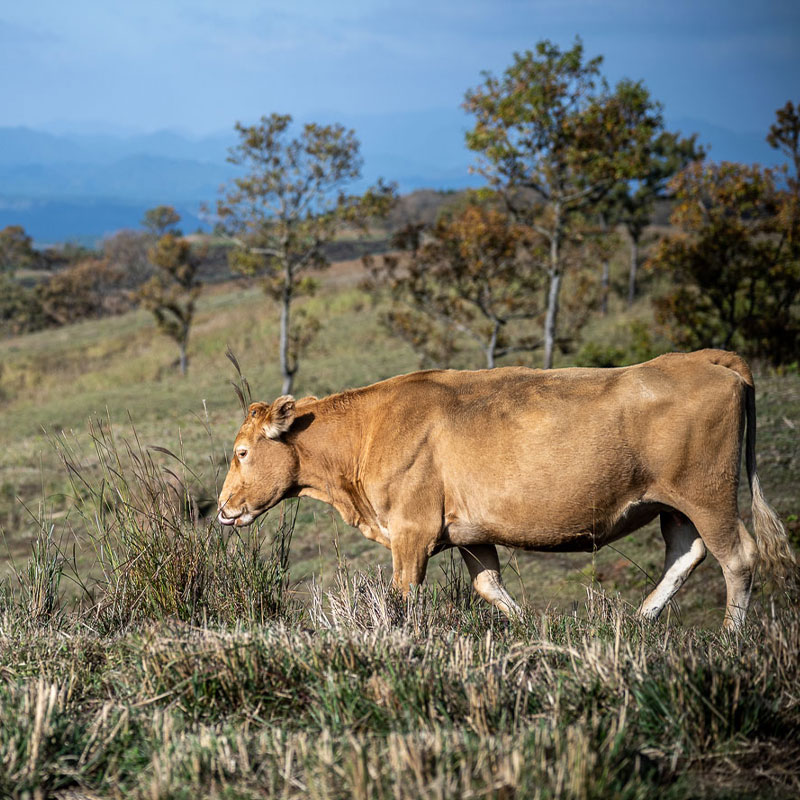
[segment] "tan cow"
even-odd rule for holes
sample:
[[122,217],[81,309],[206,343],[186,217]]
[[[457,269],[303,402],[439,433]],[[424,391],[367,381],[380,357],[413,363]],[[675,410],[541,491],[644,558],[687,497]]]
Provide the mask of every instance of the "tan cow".
[[[545,371],[514,367],[475,371],[422,371],[319,399],[281,396],[271,405],[253,402],[236,437],[231,465],[219,498],[219,521],[225,525],[246,525],[286,497],[307,496],[332,504],[346,522],[392,551],[395,586],[404,591],[423,581],[429,557],[456,545],[466,561],[476,592],[508,615],[518,608],[501,582],[496,544],[539,551],[592,551],[634,531],[659,515],[666,551],[664,574],[639,611],[643,616],[655,619],[709,550],[721,564],[727,586],[726,627],[738,628],[744,618],[759,557],[773,570],[787,574],[795,566],[782,523],[763,497],[756,471],[755,446],[756,417],[752,375],[746,363],[734,353],[706,349],[697,353],[664,355],[643,364],[617,369],[566,369]],[[737,494],[745,420],[747,424],[746,455],[756,542],[738,516]]]

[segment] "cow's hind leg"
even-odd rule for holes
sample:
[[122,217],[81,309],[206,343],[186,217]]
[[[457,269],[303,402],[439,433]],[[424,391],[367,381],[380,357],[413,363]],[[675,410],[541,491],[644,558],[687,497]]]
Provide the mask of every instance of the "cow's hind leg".
[[488,544],[466,546],[458,548],[468,568],[475,591],[485,600],[496,607],[508,617],[516,616],[520,613],[520,609],[508,592],[502,582],[498,554],[495,546]]
[[694,524],[685,516],[677,512],[663,512],[660,516],[661,529],[666,547],[664,570],[661,579],[655,588],[644,601],[639,611],[640,616],[650,619],[656,619],[695,568],[701,563],[706,554],[706,548]]
[[693,514],[693,519],[704,542],[712,554],[720,563],[726,583],[727,597],[724,627],[730,630],[737,630],[742,626],[749,604],[753,581],[758,563],[758,550],[754,540],[740,519],[735,515],[698,514]]

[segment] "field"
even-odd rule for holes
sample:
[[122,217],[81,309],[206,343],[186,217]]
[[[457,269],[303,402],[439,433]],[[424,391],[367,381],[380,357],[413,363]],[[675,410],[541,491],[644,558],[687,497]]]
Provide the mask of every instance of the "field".
[[[208,520],[242,413],[230,383],[236,377],[225,348],[235,352],[258,400],[278,395],[276,314],[258,289],[223,283],[205,293],[191,338],[189,378],[176,375],[171,342],[159,336],[145,311],[0,341],[0,575],[0,796],[25,797],[485,797],[689,797],[798,796],[800,757],[800,612],[775,586],[759,586],[747,631],[739,638],[720,633],[725,585],[718,565],[709,556],[657,625],[643,625],[631,614],[662,566],[663,546],[655,525],[593,555],[504,553],[506,583],[527,609],[524,619],[510,624],[471,595],[459,562],[443,554],[431,563],[428,586],[404,604],[389,591],[390,553],[346,526],[328,506],[302,499],[272,512],[251,536],[233,537]],[[301,367],[295,394],[323,395],[416,368],[413,353],[382,330],[374,302],[357,288],[357,264],[336,264],[309,305],[324,323],[318,342]],[[766,493],[798,540],[800,376],[758,374],[759,470]],[[611,342],[622,319],[649,318],[645,301],[628,316],[592,322],[584,337]],[[740,507],[749,519],[749,496],[743,488]]]

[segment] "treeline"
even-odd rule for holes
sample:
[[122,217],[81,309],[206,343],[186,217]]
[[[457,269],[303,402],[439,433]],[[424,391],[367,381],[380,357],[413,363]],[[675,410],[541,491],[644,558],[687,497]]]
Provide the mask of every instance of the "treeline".
[[[12,279],[14,270],[31,269],[41,259],[20,227],[0,231],[0,329],[14,333],[118,311],[138,302],[151,310],[160,329],[178,343],[180,371],[187,371],[189,334],[206,264],[226,259],[231,272],[258,278],[280,315],[279,360],[285,394],[291,391],[304,352],[313,345],[319,324],[298,301],[316,290],[314,274],[327,267],[343,239],[361,241],[369,278],[362,285],[384,302],[383,324],[416,351],[423,366],[470,362],[475,366],[522,361],[550,368],[558,351],[588,365],[611,365],[656,354],[655,336],[672,348],[731,347],[776,366],[796,365],[800,341],[800,110],[790,102],[778,112],[766,140],[792,164],[783,170],[709,161],[697,138],[666,130],[661,107],[642,83],[624,79],[611,88],[601,72],[602,57],[587,58],[579,39],[567,50],[543,40],[533,50],[517,55],[502,75],[484,74],[482,83],[466,92],[463,105],[474,121],[465,139],[476,158],[474,171],[486,179],[482,189],[447,198],[423,193],[399,201],[394,186],[381,181],[358,195],[347,191],[361,176],[360,146],[354,132],[339,125],[307,124],[295,131],[290,115],[271,114],[252,126],[236,125],[239,141],[228,156],[241,175],[221,191],[215,212],[218,247],[192,245],[178,230],[180,219],[169,205],[148,211],[141,231],[116,234],[98,254],[65,253],[68,263],[32,288]],[[633,305],[644,290],[653,305],[655,323],[630,322],[625,347],[585,342],[577,353],[583,328],[592,317]],[[644,246],[658,206],[670,205],[672,230]],[[627,249],[625,286],[613,284],[611,263]]]
[[34,249],[30,238],[21,226],[9,226],[0,231],[0,334],[13,335],[70,323],[78,320],[126,310],[130,306],[117,291],[123,281],[123,275],[97,254],[80,247],[70,246],[61,249],[50,249],[41,252]]

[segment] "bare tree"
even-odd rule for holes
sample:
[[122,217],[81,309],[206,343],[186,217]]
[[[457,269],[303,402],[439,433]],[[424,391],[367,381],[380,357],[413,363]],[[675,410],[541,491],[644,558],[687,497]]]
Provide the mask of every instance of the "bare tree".
[[364,224],[372,216],[386,213],[394,199],[394,190],[380,183],[360,196],[345,194],[344,188],[360,177],[362,163],[355,133],[339,125],[306,124],[295,138],[290,135],[292,116],[273,114],[253,126],[235,125],[241,142],[230,150],[229,161],[243,168],[246,174],[234,180],[217,204],[221,226],[236,244],[231,256],[232,268],[245,274],[263,276],[265,292],[280,304],[279,358],[284,394],[291,392],[301,356],[312,340],[318,323],[309,316],[293,316],[292,307],[296,299],[315,288],[308,274],[329,266],[323,247],[345,227]]

